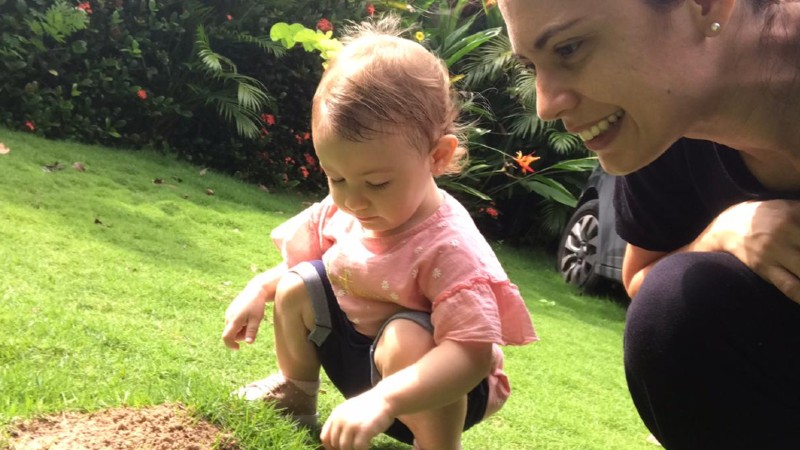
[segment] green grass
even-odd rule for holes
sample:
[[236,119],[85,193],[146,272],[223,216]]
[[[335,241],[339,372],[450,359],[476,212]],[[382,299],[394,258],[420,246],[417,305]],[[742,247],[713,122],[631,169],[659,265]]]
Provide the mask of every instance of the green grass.
[[[296,431],[270,409],[233,400],[227,394],[240,385],[274,371],[271,326],[264,325],[257,343],[238,352],[227,351],[219,338],[227,305],[254,273],[278,262],[279,256],[268,238],[269,230],[302,208],[303,198],[287,194],[269,194],[232,178],[208,172],[156,153],[123,151],[41,139],[27,134],[0,129],[0,139],[12,152],[0,156],[0,427],[4,428],[15,420],[68,410],[92,411],[120,405],[141,406],[179,400],[236,435],[245,448],[313,449],[316,445],[306,432]],[[525,297],[542,341],[529,346],[506,348],[506,366],[514,392],[503,411],[464,435],[464,449],[648,449],[647,432],[636,415],[625,386],[620,349],[625,310],[619,303],[578,294],[561,281],[548,255],[497,246],[497,253]],[[341,398],[327,383],[320,410],[324,418]],[[375,449],[407,449],[383,437],[375,442]],[[41,168],[58,160],[65,168],[49,173]],[[84,163],[85,173],[72,168],[74,162]]]

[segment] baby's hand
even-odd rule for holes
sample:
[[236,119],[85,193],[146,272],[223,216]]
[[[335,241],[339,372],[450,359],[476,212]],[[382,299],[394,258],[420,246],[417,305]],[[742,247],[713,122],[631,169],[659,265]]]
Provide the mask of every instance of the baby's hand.
[[261,322],[263,318],[266,301],[260,288],[249,285],[230,303],[225,315],[225,327],[222,334],[222,338],[226,346],[234,350],[238,350],[240,340],[252,345],[255,340]]
[[395,420],[390,406],[382,396],[371,390],[345,401],[334,409],[322,429],[320,438],[325,448],[329,450],[368,450],[371,440],[390,426]]

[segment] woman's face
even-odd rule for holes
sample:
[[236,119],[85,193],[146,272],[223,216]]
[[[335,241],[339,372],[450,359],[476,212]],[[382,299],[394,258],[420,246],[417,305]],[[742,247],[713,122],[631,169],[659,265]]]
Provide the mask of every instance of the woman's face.
[[667,12],[653,10],[641,0],[501,0],[500,7],[507,24],[513,48],[522,61],[536,70],[537,110],[543,120],[561,119],[568,130],[581,136],[589,149],[597,153],[604,168],[613,174],[626,174],[645,166],[657,158],[675,141],[686,133],[702,115],[705,83],[710,77],[701,52],[705,36],[695,20],[696,11],[686,2]]

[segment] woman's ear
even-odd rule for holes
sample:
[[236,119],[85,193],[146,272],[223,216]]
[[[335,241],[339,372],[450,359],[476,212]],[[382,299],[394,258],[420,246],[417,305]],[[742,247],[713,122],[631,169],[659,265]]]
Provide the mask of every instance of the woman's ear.
[[736,0],[694,0],[696,22],[705,36],[710,37],[718,35],[722,30],[730,25],[731,17],[737,2]]
[[431,171],[434,176],[438,176],[444,174],[448,167],[459,144],[458,138],[454,135],[450,134],[446,134],[439,138],[431,150],[429,155],[431,166]]

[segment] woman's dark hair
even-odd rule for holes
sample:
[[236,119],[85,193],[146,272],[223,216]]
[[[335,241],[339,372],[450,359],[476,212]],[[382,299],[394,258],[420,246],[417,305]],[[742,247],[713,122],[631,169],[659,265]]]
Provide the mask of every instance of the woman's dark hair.
[[[645,0],[646,3],[659,10],[669,10],[686,0]],[[761,11],[765,9],[769,6],[780,2],[780,0],[748,0],[755,12]]]

